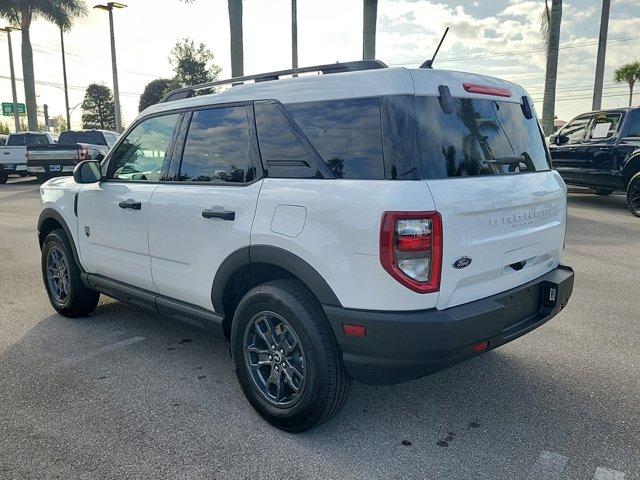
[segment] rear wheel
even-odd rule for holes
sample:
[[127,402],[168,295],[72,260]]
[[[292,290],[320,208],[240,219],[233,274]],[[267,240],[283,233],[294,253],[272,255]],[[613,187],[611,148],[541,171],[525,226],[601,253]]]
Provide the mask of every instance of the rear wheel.
[[4,173],[0,173],[0,184],[5,184],[7,182],[8,178],[8,174]]
[[87,287],[82,283],[80,269],[74,259],[68,238],[62,229],[57,229],[48,234],[42,248],[42,258],[41,262],[43,279],[51,304],[58,313],[68,317],[74,317],[85,316],[94,311],[99,299],[99,293]]
[[640,218],[640,172],[637,172],[631,179],[627,187],[627,202],[631,213]]
[[592,191],[597,195],[603,196],[607,196],[614,192],[614,190],[613,189],[599,188],[591,188]]
[[320,305],[306,287],[297,281],[283,279],[265,283],[249,291],[241,301],[235,313],[231,333],[231,347],[237,375],[246,398],[261,416],[273,425],[285,431],[298,432],[307,430],[329,419],[341,409],[347,397],[351,381],[344,367],[336,340]]

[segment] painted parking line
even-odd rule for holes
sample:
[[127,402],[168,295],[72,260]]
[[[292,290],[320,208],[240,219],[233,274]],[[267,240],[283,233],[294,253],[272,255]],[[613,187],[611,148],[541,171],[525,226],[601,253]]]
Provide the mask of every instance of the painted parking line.
[[568,457],[553,452],[543,451],[533,465],[526,478],[528,480],[556,480],[560,478],[568,462]]
[[597,467],[597,468],[593,476],[593,480],[625,480],[626,474],[622,472],[606,468],[601,467]]

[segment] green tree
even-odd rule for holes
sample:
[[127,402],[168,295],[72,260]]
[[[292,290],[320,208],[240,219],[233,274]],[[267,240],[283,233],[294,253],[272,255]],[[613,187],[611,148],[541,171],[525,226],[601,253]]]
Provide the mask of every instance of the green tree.
[[22,45],[21,52],[26,106],[27,110],[28,124],[30,130],[37,130],[38,126],[37,117],[37,108],[35,88],[35,79],[32,48],[30,38],[30,27],[33,19],[39,17],[43,18],[65,28],[69,28],[73,19],[86,13],[86,7],[84,1],[80,0],[1,0],[0,5],[0,17],[7,19],[10,23],[20,26],[22,35]]
[[10,133],[10,130],[7,123],[2,124],[1,122],[0,125],[0,134],[4,134],[6,135]]
[[541,28],[546,46],[546,61],[545,82],[543,100],[542,129],[548,135],[554,132],[554,117],[555,101],[559,47],[560,31],[562,14],[562,0],[551,0],[551,7],[549,9],[548,0],[545,0],[545,6],[542,17]]
[[176,82],[183,86],[189,86],[213,81],[217,80],[221,68],[217,65],[212,63],[214,57],[213,52],[202,43],[197,46],[192,39],[184,38],[176,43],[169,58],[170,63],[174,69]]
[[623,65],[615,70],[614,74],[613,81],[617,83],[627,83],[629,87],[629,107],[633,106],[632,105],[633,90],[635,82],[640,79],[640,62],[636,61]]
[[139,110],[140,112],[150,106],[159,103],[162,98],[170,91],[181,86],[175,79],[156,79],[147,84],[139,100]]
[[100,129],[115,130],[115,108],[114,99],[110,88],[106,86],[97,84],[90,84],[87,88],[82,106],[82,120],[83,128],[90,129]]

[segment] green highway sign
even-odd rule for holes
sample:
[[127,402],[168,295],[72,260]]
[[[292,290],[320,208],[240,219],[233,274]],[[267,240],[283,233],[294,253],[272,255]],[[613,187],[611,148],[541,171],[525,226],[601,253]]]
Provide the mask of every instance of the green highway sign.
[[[2,102],[2,112],[3,116],[13,116],[14,112],[14,104],[11,102]],[[19,116],[26,116],[26,107],[24,103],[17,103],[18,112]]]

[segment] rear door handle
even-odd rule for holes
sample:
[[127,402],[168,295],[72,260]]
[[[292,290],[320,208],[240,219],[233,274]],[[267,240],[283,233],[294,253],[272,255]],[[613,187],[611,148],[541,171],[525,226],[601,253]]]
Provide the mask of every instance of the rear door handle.
[[137,202],[133,200],[129,199],[127,199],[127,200],[119,202],[119,207],[123,209],[141,210],[141,202]]
[[235,221],[235,211],[219,210],[206,209],[202,211],[202,217],[207,218],[218,218],[229,221]]

